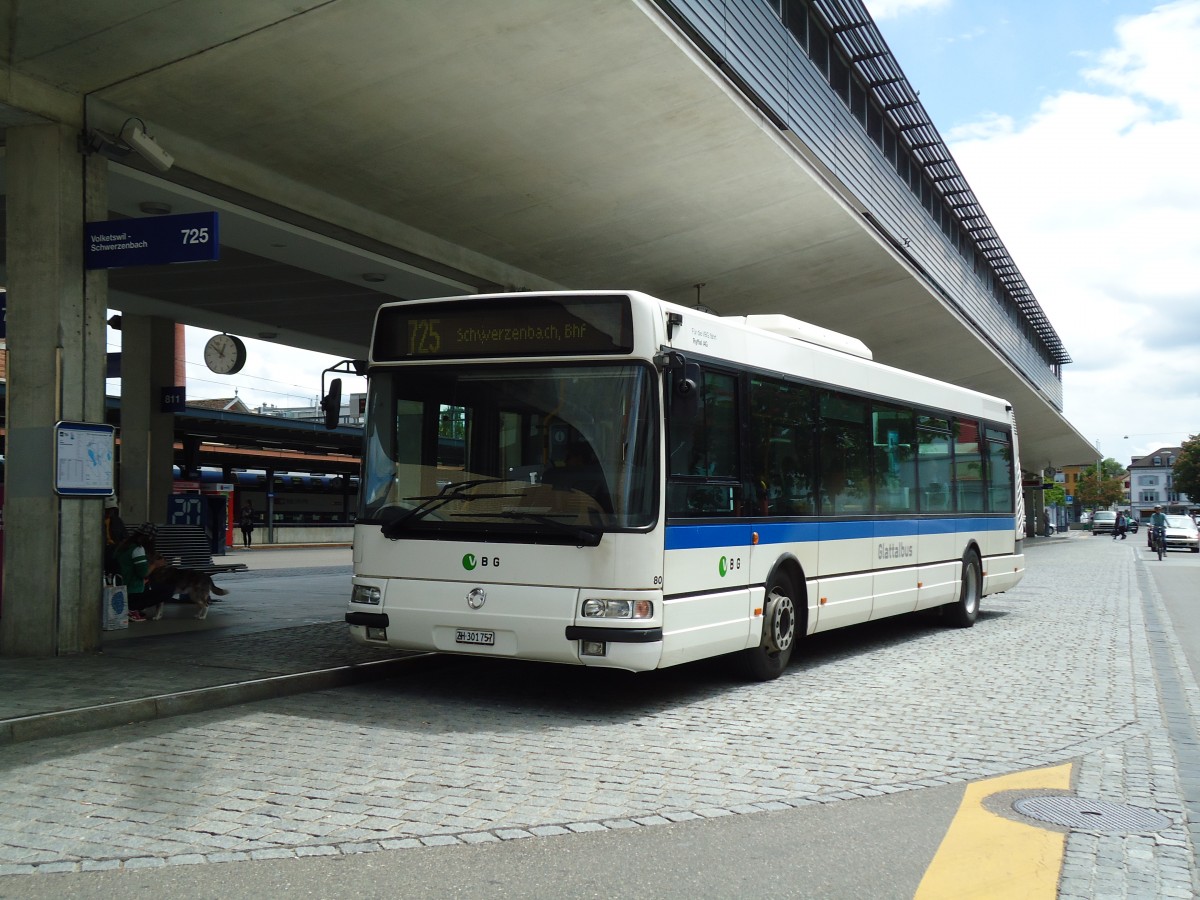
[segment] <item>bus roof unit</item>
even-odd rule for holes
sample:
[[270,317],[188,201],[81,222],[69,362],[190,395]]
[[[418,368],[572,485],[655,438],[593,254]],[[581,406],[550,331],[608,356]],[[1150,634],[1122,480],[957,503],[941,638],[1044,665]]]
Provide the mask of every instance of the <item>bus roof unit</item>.
[[845,335],[782,314],[762,314],[760,315],[732,316],[724,317],[742,322],[747,326],[826,348],[831,349],[869,360],[873,360],[873,353],[860,339]]

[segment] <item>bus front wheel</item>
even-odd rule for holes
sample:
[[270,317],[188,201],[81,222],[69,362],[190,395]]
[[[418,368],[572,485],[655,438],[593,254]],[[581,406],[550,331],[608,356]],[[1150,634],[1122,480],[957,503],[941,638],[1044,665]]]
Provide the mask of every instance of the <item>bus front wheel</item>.
[[790,578],[785,573],[778,573],[772,580],[768,589],[763,611],[763,626],[759,646],[743,651],[743,657],[748,675],[755,680],[765,681],[777,678],[786,668],[790,660],[797,637],[798,622],[795,603],[795,590]]
[[943,607],[943,612],[947,622],[956,627],[967,628],[974,624],[978,616],[982,594],[982,571],[979,556],[973,551],[968,551],[963,559],[960,595],[958,600]]

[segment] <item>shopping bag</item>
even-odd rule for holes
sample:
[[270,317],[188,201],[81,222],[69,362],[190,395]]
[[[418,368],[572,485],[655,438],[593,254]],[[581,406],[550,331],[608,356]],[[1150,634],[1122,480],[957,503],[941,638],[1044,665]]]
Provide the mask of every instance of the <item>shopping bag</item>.
[[106,576],[103,585],[103,630],[117,630],[127,628],[129,620],[128,597],[128,589],[119,576]]

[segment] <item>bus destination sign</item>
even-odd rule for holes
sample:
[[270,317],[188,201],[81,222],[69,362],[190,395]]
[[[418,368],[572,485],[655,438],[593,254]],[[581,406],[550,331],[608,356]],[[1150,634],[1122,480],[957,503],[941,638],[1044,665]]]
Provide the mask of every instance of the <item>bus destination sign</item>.
[[615,354],[631,352],[633,346],[630,304],[625,295],[590,295],[582,296],[527,296],[385,307],[379,311],[372,356],[375,361],[522,356],[560,356],[582,354]]

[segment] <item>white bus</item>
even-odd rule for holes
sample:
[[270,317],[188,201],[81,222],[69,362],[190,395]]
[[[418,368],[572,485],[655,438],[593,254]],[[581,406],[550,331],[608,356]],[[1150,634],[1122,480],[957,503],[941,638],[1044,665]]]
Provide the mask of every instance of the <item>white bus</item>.
[[881,617],[935,608],[956,627],[973,625],[983,596],[1015,586],[1024,573],[1020,472],[1012,409],[1002,400],[876,363],[862,342],[782,316],[719,317],[632,291],[485,295],[389,303],[377,312],[369,359],[369,393],[360,499],[354,534],[352,596],[346,618],[356,641],[375,646],[644,670],[735,652],[755,679],[772,679],[786,669],[799,637]]

